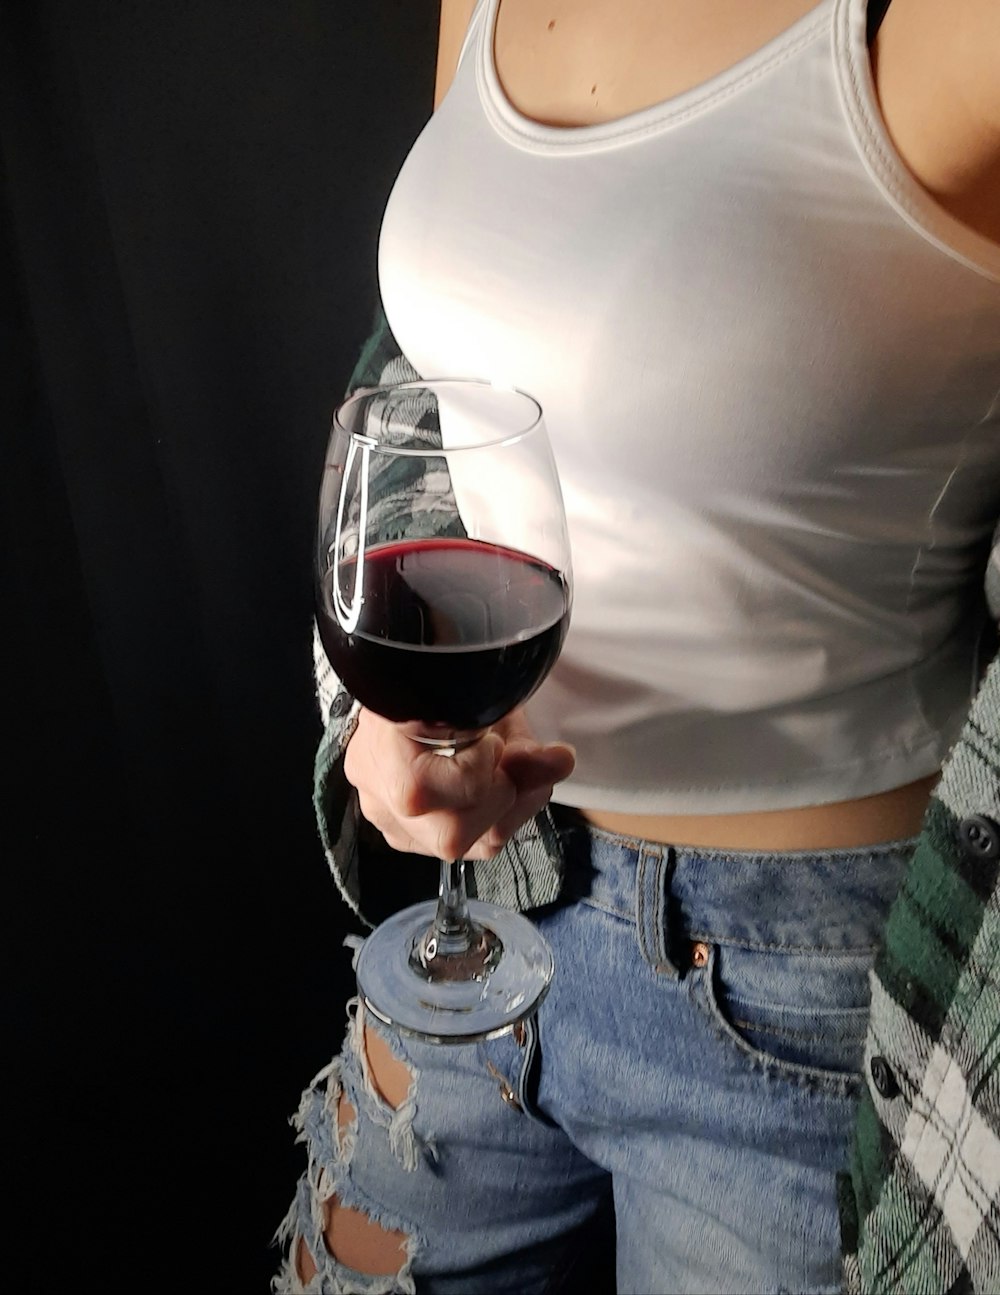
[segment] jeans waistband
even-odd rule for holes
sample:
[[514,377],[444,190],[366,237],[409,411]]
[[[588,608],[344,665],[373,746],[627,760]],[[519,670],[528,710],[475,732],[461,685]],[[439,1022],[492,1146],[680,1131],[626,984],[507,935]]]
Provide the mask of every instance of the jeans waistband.
[[671,944],[679,938],[778,950],[830,953],[869,950],[877,945],[889,909],[915,846],[916,838],[861,848],[777,852],[714,850],[669,845],[623,837],[590,827],[580,819],[560,827],[567,860],[566,894],[635,922],[644,954],[653,962],[671,962]]

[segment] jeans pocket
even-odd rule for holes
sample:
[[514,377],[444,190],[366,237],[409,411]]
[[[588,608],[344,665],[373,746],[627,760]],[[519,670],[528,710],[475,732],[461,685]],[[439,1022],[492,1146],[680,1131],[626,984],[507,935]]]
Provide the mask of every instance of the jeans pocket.
[[858,1089],[861,1081],[861,1070],[870,1003],[869,973],[875,952],[868,950],[847,951],[748,949],[732,945],[714,946],[694,991],[724,1039],[737,1050],[748,1064],[772,1074],[838,1092]]

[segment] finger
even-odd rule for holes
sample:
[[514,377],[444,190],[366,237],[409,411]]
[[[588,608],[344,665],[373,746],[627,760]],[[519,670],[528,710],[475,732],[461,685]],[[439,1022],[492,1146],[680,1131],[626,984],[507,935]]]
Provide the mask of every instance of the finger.
[[439,810],[464,810],[484,801],[491,786],[497,782],[497,767],[504,742],[495,734],[489,732],[477,743],[452,757],[444,757],[415,742],[402,727],[362,710],[357,729],[345,752],[344,773],[351,786],[367,792],[370,798],[382,798],[394,814],[407,818]]
[[501,761],[501,768],[521,793],[561,781],[570,776],[575,766],[575,753],[572,747],[563,743],[554,743],[544,746],[531,742],[516,741],[508,743]]
[[398,802],[410,816],[442,811],[463,812],[496,801],[496,792],[501,785],[504,790],[501,801],[512,796],[508,777],[500,772],[500,763],[505,744],[498,734],[489,732],[470,747],[451,756],[444,756],[421,748],[414,760],[402,770],[403,777]]
[[543,807],[551,794],[552,783],[572,771],[573,751],[559,743],[542,748],[522,722],[507,744],[493,731],[458,756],[446,758],[421,748],[397,726],[365,711],[346,753],[345,774],[358,791],[361,812],[396,850],[442,857],[490,857],[515,830]]
[[437,857],[462,858],[469,848],[496,822],[508,814],[516,799],[516,792],[510,781],[501,775],[497,782],[472,809],[465,811],[437,811],[414,816],[401,815],[397,808],[379,795],[359,790],[359,806],[364,816],[394,849]]
[[491,857],[497,853],[523,825],[532,819],[545,808],[551,798],[553,788],[550,783],[533,789],[529,793],[520,795],[511,811],[497,822],[475,843],[476,847],[481,847],[486,853],[472,857]]
[[[489,825],[484,826],[481,817],[474,821],[452,814],[425,815],[411,820],[391,820],[374,824],[391,847],[400,851],[441,859],[489,857],[482,849],[478,854],[473,852],[478,842],[489,840]],[[500,845],[491,845],[487,854],[495,854]]]
[[361,814],[382,836],[393,849],[405,852],[423,852],[406,826],[406,822],[390,811],[383,800],[359,788],[358,793],[358,803]]
[[395,740],[392,725],[363,707],[359,713],[356,728],[346,748],[344,759],[344,773],[348,781],[359,790],[371,787],[380,781],[379,770],[381,766],[392,766],[398,757],[394,757],[392,750]]
[[470,852],[489,826],[479,819],[471,823],[467,818],[460,818],[453,816],[433,816],[429,821],[421,820],[420,832],[423,837],[426,832],[431,838],[424,852],[438,858],[449,860],[470,858]]
[[380,833],[388,845],[396,851],[434,858],[461,858],[470,842],[474,841],[480,829],[479,823],[468,825],[450,815],[426,815],[409,819],[400,818],[389,810],[383,802],[359,792],[359,806],[363,815]]

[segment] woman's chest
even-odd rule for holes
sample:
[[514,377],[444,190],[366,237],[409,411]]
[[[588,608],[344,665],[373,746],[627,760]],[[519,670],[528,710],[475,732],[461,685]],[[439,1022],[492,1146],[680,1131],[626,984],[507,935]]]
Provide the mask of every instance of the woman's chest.
[[[873,469],[909,471],[933,445],[953,453],[960,429],[981,418],[1000,379],[1000,299],[986,328],[976,323],[979,288],[954,263],[898,223],[870,182],[847,132],[819,109],[811,126],[776,101],[769,92],[771,150],[757,146],[763,111],[743,103],[726,125],[709,115],[629,149],[550,154],[512,147],[470,113],[444,114],[427,133],[399,178],[383,226],[379,263],[383,298],[391,327],[408,359],[425,375],[473,375],[529,390],[542,401],[558,456],[644,481],[654,494],[668,488],[692,499],[725,490],[734,479],[757,497],[838,488],[837,478]],[[798,160],[807,148],[824,154],[823,167],[802,167]]]
[[493,53],[498,77],[511,103],[527,117],[552,125],[577,126],[609,121],[667,100],[709,80],[757,51],[817,5],[814,0],[677,0],[548,0],[502,0],[494,10]]
[[[612,121],[690,91],[754,55],[816,7],[816,0],[619,0],[501,0],[493,8],[492,48],[497,76],[510,103],[527,118],[557,126],[580,126]],[[920,184],[965,225],[1000,243],[1000,141],[989,127],[990,69],[997,61],[972,55],[974,19],[932,0],[893,0],[872,51],[871,70],[880,109],[898,154]],[[981,9],[987,0],[976,0],[972,10]]]

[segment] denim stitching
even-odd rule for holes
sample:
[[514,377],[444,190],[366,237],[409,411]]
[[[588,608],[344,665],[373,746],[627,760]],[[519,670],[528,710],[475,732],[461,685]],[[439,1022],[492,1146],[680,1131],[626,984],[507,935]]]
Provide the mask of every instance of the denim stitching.
[[636,920],[634,913],[623,909],[614,908],[588,896],[589,897],[571,897],[574,901],[585,907],[591,908],[607,915],[612,916],[634,925]]
[[[803,1043],[824,1043],[829,1042],[827,1035],[770,1024],[765,1025],[733,1016],[731,1024],[735,1027],[748,1033]],[[863,1016],[857,1042],[860,1046],[863,1042],[866,1029],[867,1009],[842,1009],[842,1013]]]
[[693,995],[701,1011],[707,1018],[714,1033],[731,1051],[735,1050],[750,1067],[770,1079],[776,1079],[804,1088],[844,1097],[853,1097],[863,1087],[863,1078],[860,1072],[839,1071],[780,1060],[755,1047],[740,1035],[723,1011],[716,994],[715,975],[716,961],[714,949],[708,963],[700,974],[703,978],[701,993]]
[[693,930],[687,936],[690,940],[703,942],[722,947],[740,948],[755,952],[810,955],[830,958],[873,955],[879,947],[877,943],[858,946],[823,946],[775,943],[762,943],[743,938],[717,936],[708,932]]
[[[904,852],[915,848],[918,838],[914,836],[887,842],[880,842],[871,846],[822,849],[778,850],[755,849],[737,850],[719,847],[702,847],[671,844],[679,858],[701,859],[707,861],[723,861],[737,864],[762,860],[792,864],[802,862],[828,862],[836,860],[846,865],[866,861],[876,857]],[[637,851],[649,842],[588,824],[585,830],[588,834],[630,851]],[[669,843],[654,843],[666,848]]]
[[[703,942],[719,946],[743,949],[755,952],[772,952],[786,954],[800,954],[831,958],[869,956],[874,955],[879,946],[875,943],[862,945],[824,946],[805,944],[763,943],[744,938],[721,937],[711,932],[697,928],[685,933],[685,937],[693,942]],[[635,925],[636,917],[626,910],[613,907],[589,896],[584,897],[570,896],[571,901],[631,925]]]

